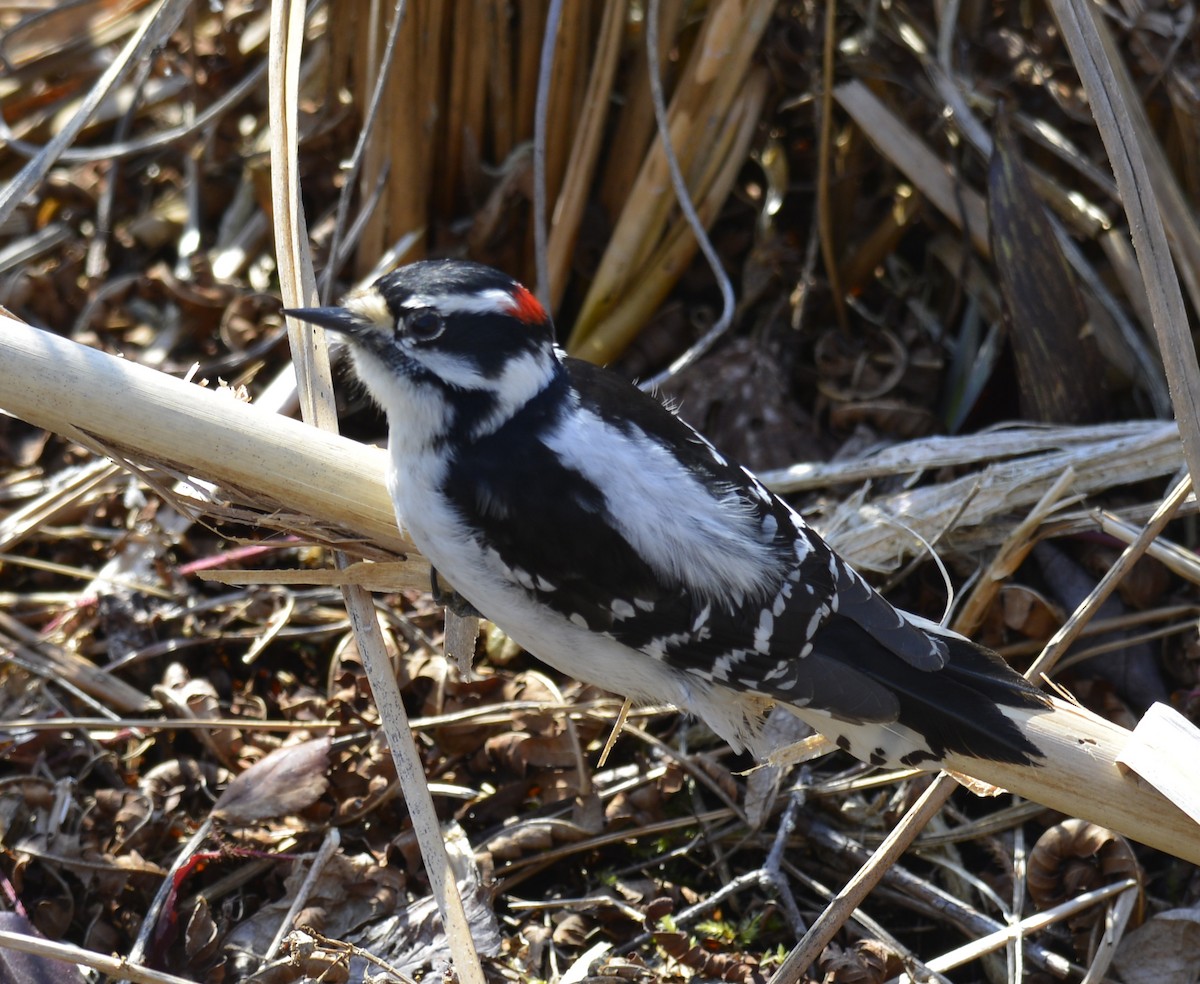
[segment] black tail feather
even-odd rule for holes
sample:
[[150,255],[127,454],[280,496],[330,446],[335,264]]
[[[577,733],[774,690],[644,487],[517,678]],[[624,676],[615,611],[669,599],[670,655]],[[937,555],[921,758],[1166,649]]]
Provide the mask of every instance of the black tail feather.
[[[1042,709],[1050,707],[1048,698],[1008,666],[999,655],[960,636],[938,634],[949,652],[943,668],[924,671],[897,657],[853,622],[835,618],[822,628],[815,649],[832,654],[896,696],[897,706],[895,722],[922,737],[928,746],[900,759],[906,766],[941,760],[947,753],[1026,765],[1044,756],[1002,708]],[[838,707],[826,707],[831,714],[838,716]]]

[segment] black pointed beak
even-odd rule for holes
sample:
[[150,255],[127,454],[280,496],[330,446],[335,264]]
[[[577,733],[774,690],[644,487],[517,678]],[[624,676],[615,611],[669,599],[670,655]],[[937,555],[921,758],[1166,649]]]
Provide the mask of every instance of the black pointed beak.
[[364,322],[358,318],[346,308],[334,306],[325,307],[290,309],[284,309],[283,314],[337,332],[345,334],[354,334],[364,326]]

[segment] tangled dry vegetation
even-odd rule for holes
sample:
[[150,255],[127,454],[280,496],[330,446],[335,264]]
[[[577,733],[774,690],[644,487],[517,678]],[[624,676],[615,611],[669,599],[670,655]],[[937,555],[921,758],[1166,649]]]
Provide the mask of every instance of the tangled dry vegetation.
[[[668,189],[650,94],[642,2],[564,3],[544,109],[549,295],[569,349],[645,379],[699,344],[712,350],[663,382],[688,419],[791,496],[904,606],[940,618],[946,590],[913,529],[943,555],[964,607],[958,623],[1024,667],[1079,605],[1178,479],[1189,427],[1164,371],[1188,326],[1158,324],[1105,148],[1057,17],[1079,4],[912,3],[663,0],[658,12],[662,73],[682,170],[737,298],[730,312]],[[335,543],[353,560],[392,555],[312,516],[281,512],[186,466],[203,433],[178,432],[178,456],[140,455],[136,434],[107,446],[83,418],[67,436],[0,416],[0,980],[82,981],[85,972],[138,981],[400,980],[445,970],[449,950],[339,589],[320,577]],[[412,0],[390,49],[391,4],[338,0],[309,4],[302,46],[266,1],[47,0],[1,8],[0,302],[17,318],[73,341],[286,413],[296,402],[279,290],[298,240],[310,245],[322,298],[331,299],[387,262],[427,255],[470,256],[537,283],[533,147],[546,0]],[[482,636],[474,679],[458,677],[442,655],[443,617],[409,569],[405,588],[375,595],[377,613],[488,980],[764,981],[929,780],[873,774],[837,754],[785,773],[758,770],[668,708],[636,708],[604,765],[598,756],[620,706],[612,697],[548,675],[493,631]],[[1010,797],[984,801],[960,790],[802,977],[845,984],[945,973],[954,981],[1049,980],[1193,981],[1200,950],[1200,879],[1191,865]],[[1130,725],[1156,699],[1197,717],[1197,570],[1184,517],[1156,539],[1059,665],[1055,680],[1101,714]],[[1095,7],[1105,77],[1124,92],[1190,307],[1200,299],[1200,123],[1194,3]],[[298,201],[308,221],[285,243],[271,157],[291,125],[268,111],[271,52],[297,69]],[[339,388],[345,433],[378,442],[382,423],[352,387]],[[201,577],[215,568],[287,571],[237,587]],[[0,405],[12,410],[26,381],[0,358]]]

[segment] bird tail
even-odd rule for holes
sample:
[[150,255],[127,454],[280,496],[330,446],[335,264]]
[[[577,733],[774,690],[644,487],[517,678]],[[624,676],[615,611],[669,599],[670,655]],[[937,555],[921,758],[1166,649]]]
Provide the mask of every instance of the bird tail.
[[[997,653],[956,634],[937,633],[948,649],[946,665],[936,676],[945,678],[948,685],[975,698],[960,705],[953,694],[931,694],[929,712],[938,720],[929,727],[944,738],[945,750],[968,757],[1028,765],[1044,756],[1039,747],[1024,734],[1021,724],[1024,715],[1011,715],[1008,710],[1046,711],[1051,707],[1048,697],[1011,668]],[[986,709],[979,714],[980,705]]]
[[1042,757],[1042,750],[1024,734],[1015,711],[1048,711],[1049,699],[1013,670],[997,654],[961,636],[927,624],[918,627],[939,641],[943,665],[920,667],[902,658],[854,623],[839,619],[827,625],[822,642],[841,655],[839,662],[853,669],[866,697],[854,704],[848,697],[837,704],[793,707],[797,714],[845,750],[867,762],[893,767],[938,768],[951,756],[1031,766]]

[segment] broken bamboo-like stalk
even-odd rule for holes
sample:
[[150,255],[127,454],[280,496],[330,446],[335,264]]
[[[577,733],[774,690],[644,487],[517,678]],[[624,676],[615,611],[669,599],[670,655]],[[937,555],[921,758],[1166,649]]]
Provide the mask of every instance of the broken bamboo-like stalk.
[[230,495],[232,502],[317,520],[314,526],[335,528],[351,540],[359,538],[393,553],[409,553],[413,545],[399,533],[385,483],[386,453],[241,402],[229,391],[209,389],[78,344],[11,319],[0,317],[0,408],[22,419],[134,464],[156,467],[216,484]]
[[[397,530],[386,486],[384,453],[236,401],[231,396],[189,384],[5,318],[0,319],[0,407],[36,425],[113,452],[132,462],[163,466],[224,487],[235,499],[313,519],[393,551],[407,553],[413,549]],[[1028,712],[1022,728],[1046,756],[1040,765],[1023,767],[966,759],[947,763],[951,768],[1018,793],[1051,808],[1107,826],[1138,841],[1200,864],[1200,826],[1153,788],[1114,762],[1130,738],[1128,730],[1057,699],[1051,712]]]
[[1200,865],[1200,825],[1144,780],[1115,761],[1132,737],[1130,731],[1081,707],[1052,697],[1052,711],[1014,711],[1022,731],[1046,756],[1032,767],[952,756],[944,767],[1003,788],[1060,812],[1105,826],[1130,838]]

